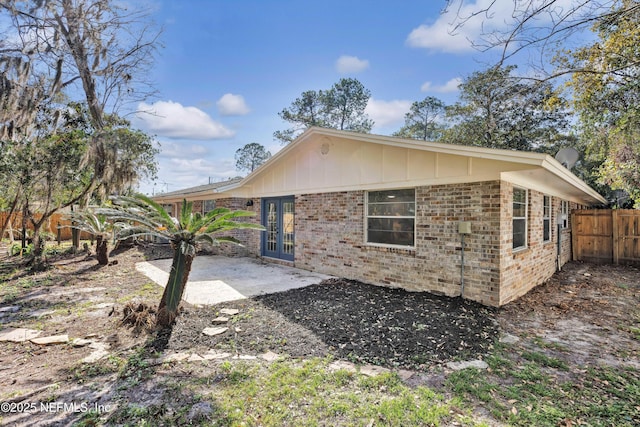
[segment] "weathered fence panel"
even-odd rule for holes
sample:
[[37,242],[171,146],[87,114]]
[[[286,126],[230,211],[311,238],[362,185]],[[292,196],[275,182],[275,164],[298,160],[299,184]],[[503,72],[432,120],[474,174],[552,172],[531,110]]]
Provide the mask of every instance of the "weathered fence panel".
[[[53,239],[70,240],[72,235],[72,229],[69,227],[71,224],[70,220],[66,218],[64,214],[55,213],[51,216],[42,227],[41,232],[49,233]],[[15,239],[19,239],[21,235],[23,226],[21,213],[15,213],[12,215],[11,222]],[[9,219],[8,212],[0,212],[0,230]],[[81,239],[91,239],[91,234],[83,232],[79,235]],[[27,230],[33,231],[33,228],[28,221],[26,225]],[[9,235],[9,230],[5,231],[4,236],[0,236],[0,238],[7,238]]]
[[640,210],[577,210],[572,212],[572,237],[573,259],[583,261],[603,264],[607,263],[620,264],[631,264],[640,265]]

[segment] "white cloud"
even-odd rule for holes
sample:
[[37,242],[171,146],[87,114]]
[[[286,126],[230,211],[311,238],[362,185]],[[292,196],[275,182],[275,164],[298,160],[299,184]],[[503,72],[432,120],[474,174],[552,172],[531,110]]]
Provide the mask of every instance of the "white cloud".
[[160,141],[160,156],[169,158],[178,157],[189,158],[194,159],[201,158],[209,154],[209,149],[205,146],[194,144],[186,144],[178,142],[164,141]]
[[[421,25],[411,31],[406,40],[408,46],[420,48],[425,48],[435,51],[454,53],[464,53],[476,51],[472,43],[486,47],[492,33],[497,32],[509,33],[517,25],[517,19],[522,19],[524,14],[536,9],[540,9],[540,13],[536,14],[535,19],[530,19],[521,30],[525,33],[525,38],[533,36],[544,40],[544,36],[549,33],[551,28],[557,29],[556,24],[564,28],[579,19],[583,19],[593,13],[593,8],[589,6],[589,2],[573,0],[531,0],[531,2],[515,2],[511,0],[452,0],[444,13],[440,14],[435,22]],[[572,19],[565,20],[567,14],[572,14]]]
[[443,85],[439,86],[435,86],[429,81],[425,82],[421,87],[421,92],[446,93],[450,93],[459,91],[459,86],[462,82],[461,78],[457,77],[449,80]]
[[227,128],[222,124],[214,120],[205,112],[195,107],[189,106],[184,106],[179,103],[171,101],[158,101],[151,105],[143,102],[138,105],[138,113],[136,114],[137,124],[149,132],[169,138],[205,140],[210,139],[221,139],[233,137],[235,132]]
[[365,112],[375,123],[375,128],[399,124],[403,123],[405,115],[409,110],[413,101],[403,100],[384,101],[371,98],[368,103]]
[[[459,5],[457,1],[444,13],[440,15],[436,21],[430,25],[424,24],[412,30],[408,36],[406,42],[411,47],[423,48],[450,53],[462,53],[475,51],[471,41],[478,41],[481,35],[490,31],[510,28],[513,24],[514,20],[512,16],[513,6],[511,0],[477,0],[473,2],[465,2],[458,0],[463,3]],[[469,17],[461,27],[454,28],[455,23],[460,22],[460,17]],[[480,13],[475,15],[473,13],[491,6],[490,14]]]
[[341,74],[357,73],[363,71],[368,68],[370,64],[368,60],[362,60],[355,56],[342,55],[337,59],[335,66],[337,71]]
[[216,103],[216,104],[221,115],[226,116],[232,116],[245,115],[250,112],[250,108],[246,104],[243,96],[227,93],[220,98]]

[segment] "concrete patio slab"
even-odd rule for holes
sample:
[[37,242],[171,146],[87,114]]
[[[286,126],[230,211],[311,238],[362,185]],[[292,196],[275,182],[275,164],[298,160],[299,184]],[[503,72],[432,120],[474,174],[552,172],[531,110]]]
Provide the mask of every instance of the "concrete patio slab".
[[[320,283],[321,281],[333,277],[327,275],[275,264],[267,264],[257,259],[244,257],[204,256],[198,256],[194,260],[185,291],[182,299],[194,305],[212,305],[217,303],[242,299],[263,294],[279,292]],[[168,279],[172,259],[161,259],[136,264],[136,269],[144,274],[156,283],[164,287]]]

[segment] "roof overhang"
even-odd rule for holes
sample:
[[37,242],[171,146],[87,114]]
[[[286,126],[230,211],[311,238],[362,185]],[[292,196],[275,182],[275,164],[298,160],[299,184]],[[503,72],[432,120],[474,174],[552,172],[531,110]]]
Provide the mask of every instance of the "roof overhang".
[[322,137],[349,139],[373,143],[467,157],[493,160],[532,166],[524,170],[512,171],[505,171],[501,173],[500,178],[507,181],[582,204],[595,205],[607,204],[607,200],[548,154],[512,150],[508,150],[440,143],[436,142],[411,140],[401,138],[336,130],[316,127],[311,127],[253,172],[241,181],[217,188],[217,192],[230,192],[247,197],[258,197],[259,195],[251,194],[250,188],[251,182],[269,169],[270,165],[275,164],[298,146],[313,138]]
[[[497,149],[422,141],[314,127],[311,127],[292,142],[286,146],[244,179],[200,192],[190,192],[187,198],[254,197],[261,197],[263,194],[254,194],[252,183],[268,172],[270,168],[278,163],[299,147],[311,140],[330,141],[349,140],[449,155],[478,159],[492,160],[512,165],[512,169],[503,170],[495,179],[505,180],[514,184],[539,191],[581,204],[594,205],[606,204],[607,200],[591,188],[551,156],[541,153]],[[183,196],[168,199],[157,197],[155,199],[170,202],[181,201]],[[460,182],[460,177],[451,180],[451,183]],[[421,185],[430,185],[435,182],[425,182]],[[447,184],[442,179],[438,184]]]

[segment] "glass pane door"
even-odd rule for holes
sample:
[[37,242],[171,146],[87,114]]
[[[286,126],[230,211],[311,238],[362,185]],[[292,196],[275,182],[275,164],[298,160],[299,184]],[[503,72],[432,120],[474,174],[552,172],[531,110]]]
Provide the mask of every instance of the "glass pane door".
[[293,197],[285,197],[283,198],[275,198],[263,199],[262,209],[262,223],[265,227],[267,231],[263,234],[262,249],[262,255],[275,258],[294,261],[295,235],[295,205]]

